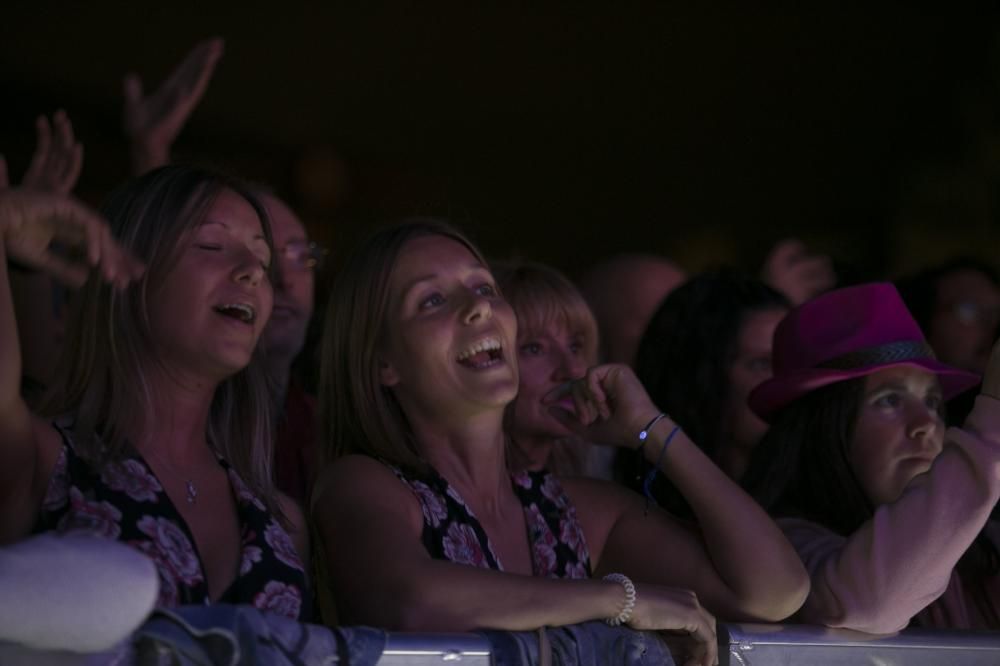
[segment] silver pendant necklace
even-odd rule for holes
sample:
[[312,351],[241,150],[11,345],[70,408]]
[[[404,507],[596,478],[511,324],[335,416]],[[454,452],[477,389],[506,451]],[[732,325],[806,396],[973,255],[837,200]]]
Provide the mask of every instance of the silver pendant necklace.
[[172,465],[167,463],[162,457],[150,451],[146,453],[154,459],[175,477],[179,477],[185,483],[185,499],[188,504],[197,504],[198,489],[194,482],[191,478],[187,478],[178,472],[177,468]]
[[195,504],[197,499],[198,491],[195,485],[192,480],[186,478],[185,482],[186,486],[186,501],[190,504]]

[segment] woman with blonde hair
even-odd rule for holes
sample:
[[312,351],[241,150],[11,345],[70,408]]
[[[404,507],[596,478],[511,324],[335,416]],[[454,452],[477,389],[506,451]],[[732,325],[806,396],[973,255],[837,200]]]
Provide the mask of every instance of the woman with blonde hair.
[[504,297],[514,310],[518,322],[516,349],[519,371],[518,398],[509,406],[506,430],[509,435],[508,463],[513,470],[525,469],[535,471],[546,469],[560,476],[588,476],[611,479],[614,448],[595,445],[579,438],[550,413],[550,406],[544,399],[553,389],[584,376],[588,368],[597,364],[598,328],[592,311],[576,287],[563,274],[541,263],[518,261],[495,264],[492,270]]
[[341,620],[409,630],[530,629],[602,619],[640,629],[680,630],[692,636],[694,663],[713,664],[717,653],[713,612],[729,619],[778,621],[796,610],[807,592],[805,572],[790,546],[764,512],[708,460],[649,400],[633,373],[623,365],[598,366],[549,398],[558,418],[581,437],[633,448],[645,442],[646,454],[685,491],[701,523],[699,530],[686,527],[630,492],[606,482],[583,479],[560,481],[547,472],[508,472],[503,424],[505,412],[518,391],[517,321],[480,252],[456,230],[436,221],[415,221],[379,232],[351,256],[338,277],[329,302],[322,363],[321,403],[325,455],[332,463],[321,473],[312,505],[322,545],[331,591]]
[[298,619],[306,605],[301,514],[294,504],[277,494],[271,483],[271,430],[267,386],[254,349],[271,310],[270,262],[272,250],[266,212],[239,182],[207,171],[175,166],[155,170],[117,190],[104,209],[111,227],[92,214],[84,218],[32,212],[25,193],[4,194],[0,202],[0,238],[5,256],[47,270],[66,268],[65,259],[53,253],[50,242],[82,246],[95,272],[76,265],[72,275],[85,284],[60,373],[42,416],[30,413],[17,391],[20,357],[5,268],[0,268],[0,384],[0,541],[9,542],[40,531],[86,531],[127,543],[155,560],[161,578],[159,604],[247,603]]

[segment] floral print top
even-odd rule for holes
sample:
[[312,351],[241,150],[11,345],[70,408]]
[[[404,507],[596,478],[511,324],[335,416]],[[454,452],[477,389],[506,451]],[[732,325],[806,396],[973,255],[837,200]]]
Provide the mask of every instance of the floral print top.
[[[589,553],[583,531],[576,517],[576,512],[555,476],[548,471],[532,472],[523,471],[511,475],[512,486],[523,507],[531,550],[534,576],[553,578],[583,579],[591,577]],[[397,477],[407,484],[419,501],[424,519],[422,542],[432,558],[479,567],[503,571],[503,566],[480,522],[463,500],[447,481],[433,470],[426,477],[412,478],[396,468],[392,468]]]
[[[152,471],[137,453],[96,470],[75,452],[70,432],[60,428],[64,444],[49,484],[35,532],[55,531],[61,533],[80,530],[126,543],[150,557],[157,566],[160,579],[159,607],[211,603],[202,564],[189,528]],[[260,499],[255,496],[229,464],[220,458],[220,463],[226,471],[237,505],[242,542],[240,567],[236,577],[217,603],[246,604],[294,619],[306,619],[309,600],[303,564],[289,535]]]

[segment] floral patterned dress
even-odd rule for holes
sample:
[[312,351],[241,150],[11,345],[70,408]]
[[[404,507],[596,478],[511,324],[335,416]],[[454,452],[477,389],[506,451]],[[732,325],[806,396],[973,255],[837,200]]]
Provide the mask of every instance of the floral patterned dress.
[[[150,557],[157,566],[160,579],[159,606],[170,607],[193,604],[210,604],[210,596],[202,564],[189,528],[152,471],[137,453],[96,470],[74,451],[71,434],[60,428],[64,444],[49,484],[34,533],[84,531],[126,543]],[[240,567],[236,578],[219,599],[218,603],[247,604],[294,619],[306,619],[309,600],[303,564],[289,535],[258,497],[254,495],[228,463],[219,459],[226,472],[236,501],[242,541]]]
[[[585,579],[591,576],[589,553],[583,531],[576,517],[576,512],[555,476],[547,471],[533,472],[523,471],[511,475],[512,486],[523,507],[531,550],[534,576],[553,578]],[[464,501],[445,479],[434,471],[421,478],[408,476],[398,468],[392,468],[397,477],[409,486],[421,505],[424,521],[422,541],[432,558],[479,567],[503,571],[503,566],[481,524]]]

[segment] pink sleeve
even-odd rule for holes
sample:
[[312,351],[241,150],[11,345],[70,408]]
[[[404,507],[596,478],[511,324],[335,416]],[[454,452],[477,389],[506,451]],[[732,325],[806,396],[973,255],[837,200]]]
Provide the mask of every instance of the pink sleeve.
[[950,428],[946,434],[944,450],[935,461],[924,482],[911,487],[895,502],[878,507],[873,517],[846,539],[819,525],[800,519],[782,519],[778,521],[810,572],[813,587],[797,618],[804,622],[876,633],[889,633],[903,629],[912,617],[944,593],[954,566],[984,526],[1000,494],[1000,401],[980,395],[963,428]]

